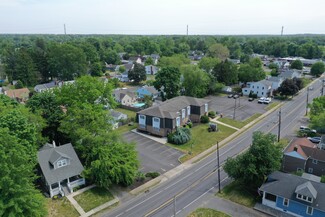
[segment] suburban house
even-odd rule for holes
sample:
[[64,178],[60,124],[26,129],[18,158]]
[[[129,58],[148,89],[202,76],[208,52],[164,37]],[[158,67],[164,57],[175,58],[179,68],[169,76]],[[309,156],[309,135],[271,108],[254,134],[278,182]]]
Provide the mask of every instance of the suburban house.
[[19,89],[9,89],[4,91],[4,94],[11,98],[12,99],[19,101],[17,102],[22,102],[22,103],[26,102],[29,98],[29,94],[30,92],[28,88],[21,88]]
[[265,183],[259,188],[259,192],[263,194],[262,203],[263,205],[295,216],[302,216],[307,217],[311,216],[318,217],[325,216],[325,184],[317,181],[312,177],[305,176],[301,177],[293,174],[284,173],[277,171],[269,175]]
[[288,79],[292,79],[296,77],[297,78],[301,78],[301,72],[299,70],[291,69],[290,70],[286,70],[280,73],[278,77],[280,77],[284,79],[282,80]]
[[35,92],[39,93],[50,90],[56,87],[57,87],[57,82],[55,81],[54,81],[47,83],[43,84],[39,84],[34,87]]
[[291,142],[285,150],[283,156],[282,165],[281,170],[285,172],[293,172],[300,171],[312,174],[318,176],[325,175],[325,150],[318,149],[316,145],[308,140],[307,138],[297,138]]
[[42,179],[45,184],[45,186],[49,193],[51,198],[56,195],[60,194],[63,196],[73,192],[73,188],[80,186],[85,184],[85,179],[80,176],[84,169],[71,143],[60,146],[56,146],[54,142],[53,144],[46,144],[39,150],[38,155],[38,161],[42,174]]
[[170,133],[175,131],[177,127],[183,126],[185,124],[190,120],[193,122],[200,122],[200,117],[208,112],[210,100],[184,96],[178,96],[162,103],[158,106],[151,107],[138,112],[137,113],[138,130],[146,132],[155,135],[165,137]]
[[119,89],[115,89],[113,93],[113,98],[114,96],[115,100],[123,105],[130,106],[133,104],[137,102],[137,98],[135,93],[135,89],[134,88],[130,89],[124,88],[117,88]]
[[128,61],[129,61],[129,64],[138,63],[138,64],[142,64],[142,60],[141,57],[137,56],[133,56],[131,57],[130,57]]
[[136,93],[139,98],[144,98],[145,95],[151,96],[154,99],[156,99],[159,95],[158,89],[157,91],[153,86],[144,86],[136,90]]
[[146,67],[145,65],[145,70],[147,75],[155,75],[158,71],[158,67],[153,65],[147,65]]
[[267,80],[260,80],[262,81],[252,82],[247,82],[246,87],[242,88],[242,93],[247,96],[248,95],[252,92],[253,94],[257,94],[258,97],[267,97],[271,95],[272,95],[272,82],[271,82]]
[[280,86],[284,80],[282,77],[277,77],[273,76],[271,77],[267,77],[266,80],[272,83],[272,88],[270,89],[274,90],[277,90]]
[[113,125],[113,129],[117,129],[119,127],[119,123],[123,120],[127,120],[128,116],[125,114],[114,110],[110,110],[110,112],[112,116],[113,120],[112,125]]

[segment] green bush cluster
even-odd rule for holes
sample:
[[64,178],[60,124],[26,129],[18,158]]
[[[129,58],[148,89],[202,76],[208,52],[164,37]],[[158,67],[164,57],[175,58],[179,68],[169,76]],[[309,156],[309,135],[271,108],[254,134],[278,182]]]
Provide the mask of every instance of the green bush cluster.
[[146,173],[145,177],[148,177],[153,179],[159,176],[161,174],[158,172],[150,172]]
[[191,139],[191,132],[189,128],[185,127],[186,128],[179,128],[173,133],[171,133],[167,136],[168,142],[178,145],[183,144],[187,142]]
[[209,116],[205,115],[203,116],[201,116],[201,123],[209,123]]
[[208,116],[208,117],[213,118],[217,117],[216,116],[216,113],[213,111],[209,111]]

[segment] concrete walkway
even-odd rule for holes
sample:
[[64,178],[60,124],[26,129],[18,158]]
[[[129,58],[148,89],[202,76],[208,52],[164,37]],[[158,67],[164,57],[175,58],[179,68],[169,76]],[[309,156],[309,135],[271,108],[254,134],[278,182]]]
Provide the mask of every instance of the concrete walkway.
[[237,130],[237,131],[241,129],[235,127],[222,122],[217,120],[219,118],[213,118],[215,119],[211,119],[210,121],[223,125],[233,129]]
[[132,129],[134,130],[130,130],[133,132],[140,135],[148,138],[158,142],[162,144],[166,144],[167,142],[167,137],[163,137],[161,138],[153,136],[143,133],[137,131],[137,129]]
[[185,207],[178,215],[177,213],[177,217],[187,217],[190,213],[194,211],[198,208],[209,208],[223,212],[233,217],[268,217],[269,215],[263,213],[255,210],[233,202],[219,197],[214,195],[214,191],[210,192],[189,206]]

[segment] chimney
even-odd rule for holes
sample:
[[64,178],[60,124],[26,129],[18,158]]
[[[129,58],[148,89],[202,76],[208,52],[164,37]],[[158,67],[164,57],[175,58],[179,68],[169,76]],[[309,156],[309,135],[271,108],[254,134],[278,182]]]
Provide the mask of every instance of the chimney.
[[56,147],[56,144],[54,140],[53,141],[52,143],[54,148]]
[[295,145],[293,150],[296,152],[298,151],[298,147],[299,146]]

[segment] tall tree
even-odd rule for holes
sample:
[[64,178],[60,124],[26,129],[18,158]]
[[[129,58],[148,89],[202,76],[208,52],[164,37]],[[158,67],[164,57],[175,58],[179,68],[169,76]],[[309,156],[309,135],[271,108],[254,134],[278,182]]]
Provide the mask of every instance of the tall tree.
[[225,85],[229,85],[236,84],[238,81],[238,73],[236,65],[235,65],[231,62],[227,60],[224,60],[226,61],[220,63],[215,66],[212,72],[213,76],[216,78],[219,83],[224,83]]
[[187,96],[198,97],[204,97],[207,95],[210,82],[210,78],[208,74],[204,71],[193,65],[186,65],[181,67],[181,72],[183,76],[183,86],[185,90],[184,94]]
[[69,44],[52,44],[49,49],[48,61],[49,63],[49,69],[51,73],[51,78],[58,78],[64,80],[72,80],[76,77],[78,77],[85,74],[87,69],[87,65],[86,56],[82,49]]
[[182,54],[177,54],[179,55],[174,55],[170,57],[164,57],[160,58],[159,62],[159,66],[162,67],[174,67],[178,68],[183,65],[185,64],[189,64],[190,62],[191,61]]
[[295,69],[302,70],[303,68],[303,62],[302,64],[301,60],[297,59],[299,60],[295,60],[291,63],[290,67],[291,69]]
[[248,151],[240,155],[235,158],[228,158],[224,167],[224,169],[230,177],[238,181],[248,188],[255,190],[261,185],[267,176],[274,171],[279,170],[281,163],[282,154],[280,146],[276,142],[276,136],[272,134],[265,134],[258,131],[253,133],[253,142]]
[[141,81],[145,81],[146,79],[146,74],[145,67],[142,65],[138,63],[134,63],[134,67],[130,72],[129,70],[128,76],[129,80],[134,80],[135,83],[140,83]]
[[287,79],[283,81],[278,89],[278,90],[282,96],[292,96],[298,92],[299,91],[299,87],[296,84],[292,79]]
[[325,69],[325,66],[323,62],[318,62],[312,65],[310,73],[315,76],[319,76],[324,73]]
[[217,58],[223,61],[224,61],[228,58],[230,53],[229,52],[228,48],[222,45],[222,44],[217,43],[212,45],[211,45],[208,50],[208,53],[207,53],[209,57],[212,57]]
[[170,99],[172,98],[180,95],[180,90],[181,86],[180,82],[181,74],[178,68],[172,67],[164,67],[157,73],[155,79],[154,86],[157,90],[161,92],[161,97],[162,95],[163,100]]
[[220,60],[216,58],[210,57],[203,57],[199,62],[199,64],[198,64],[200,68],[209,73],[210,73],[215,66],[219,63],[220,63]]

